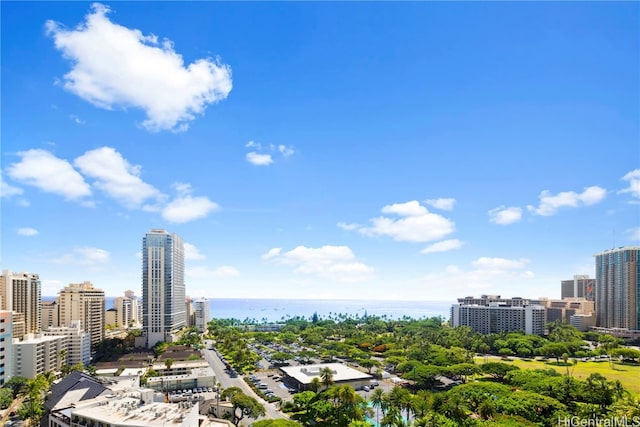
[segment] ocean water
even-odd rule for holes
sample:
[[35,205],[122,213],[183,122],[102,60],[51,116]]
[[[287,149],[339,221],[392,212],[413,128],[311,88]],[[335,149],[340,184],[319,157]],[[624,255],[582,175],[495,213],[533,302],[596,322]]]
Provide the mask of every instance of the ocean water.
[[275,299],[211,299],[210,304],[210,313],[213,318],[233,318],[241,320],[252,319],[269,322],[284,320],[291,317],[302,316],[309,318],[315,313],[322,318],[337,317],[342,314],[352,317],[368,315],[385,316],[390,319],[399,319],[405,316],[416,319],[437,316],[449,317],[450,302],[408,301],[350,300],[297,300]]
[[[337,317],[342,314],[352,317],[361,317],[365,315],[374,315],[391,319],[399,319],[406,317],[417,319],[439,316],[448,319],[452,302],[434,301],[391,301],[369,300],[302,300],[280,299],[248,299],[210,298],[210,314],[212,318],[224,319],[253,320],[260,322],[275,322],[298,316],[311,318],[315,312],[322,318]],[[112,308],[115,297],[106,297],[106,309]],[[54,300],[56,297],[42,297],[43,300]]]

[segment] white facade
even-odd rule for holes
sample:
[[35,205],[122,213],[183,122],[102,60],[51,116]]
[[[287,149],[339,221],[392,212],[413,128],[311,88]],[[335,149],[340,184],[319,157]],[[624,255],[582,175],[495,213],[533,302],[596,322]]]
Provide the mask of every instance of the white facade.
[[194,317],[195,321],[194,324],[196,328],[199,333],[204,333],[208,327],[208,323],[210,319],[210,310],[209,301],[205,298],[201,298],[194,301]]
[[66,358],[65,363],[69,365],[74,365],[80,363],[85,366],[90,365],[91,351],[91,337],[90,333],[83,331],[80,322],[77,322],[72,324],[68,327],[52,327],[42,333],[46,336],[66,336],[67,338]]
[[176,235],[160,229],[153,229],[143,237],[142,263],[143,323],[143,332],[149,349],[161,341],[172,342],[177,332],[186,326],[184,268],[184,245],[182,239]]
[[451,323],[453,327],[462,326],[469,326],[478,333],[485,334],[513,331],[523,331],[529,334],[543,335],[546,318],[545,308],[538,305],[516,306],[511,306],[498,302],[491,302],[487,305],[473,305],[453,304],[451,310]]
[[543,335],[545,331],[546,316],[544,307],[539,305],[531,305],[525,307],[525,333],[528,334]]
[[68,346],[68,338],[65,336],[45,336],[41,334],[27,334],[22,341],[15,339],[13,340],[14,356],[14,375],[24,377],[30,379],[34,378],[39,374],[43,374],[48,371],[58,371],[64,362],[62,358],[63,350],[67,350]]

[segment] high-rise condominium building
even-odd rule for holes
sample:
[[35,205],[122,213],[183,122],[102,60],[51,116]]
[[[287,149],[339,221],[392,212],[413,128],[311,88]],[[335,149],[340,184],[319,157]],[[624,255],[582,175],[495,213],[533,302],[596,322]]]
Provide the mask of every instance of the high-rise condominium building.
[[193,298],[186,296],[185,303],[185,315],[186,325],[190,327],[191,326],[195,325],[194,316]]
[[59,295],[60,313],[60,326],[68,326],[79,321],[85,331],[91,333],[91,345],[93,346],[100,342],[104,339],[105,321],[105,295],[103,290],[94,287],[91,282],[86,281],[78,284],[70,284],[60,291]]
[[177,331],[186,326],[184,268],[184,245],[182,239],[178,236],[161,229],[153,229],[143,237],[142,260],[143,325],[143,329],[149,349],[161,341],[172,342]]
[[60,305],[57,299],[53,301],[41,301],[42,325],[42,329],[45,330],[50,327],[58,327],[60,324]]
[[532,334],[543,335],[544,331],[546,316],[544,307],[539,305],[519,305],[521,299],[517,299],[515,305],[510,305],[506,302],[488,301],[486,305],[472,304],[453,304],[451,308],[451,323],[453,327],[462,326],[469,326],[478,333],[485,334],[513,331],[522,331],[528,334]]
[[196,328],[199,333],[204,333],[208,327],[208,323],[210,319],[209,301],[205,298],[201,298],[194,301],[194,323]]
[[41,283],[38,274],[26,273],[15,273],[8,270],[4,270],[0,279],[0,296],[1,304],[0,309],[23,313],[25,318],[25,333],[33,333],[41,331]]
[[121,327],[127,328],[138,324],[139,315],[138,314],[139,309],[138,304],[138,300],[133,291],[125,291],[125,297],[117,297],[114,301],[114,307],[116,314],[115,325]]
[[640,246],[622,247],[605,251],[595,255],[596,263],[596,287],[595,291],[597,320],[597,326],[607,328],[620,328],[640,331]]
[[91,352],[91,334],[83,330],[80,320],[72,323],[70,326],[52,327],[42,333],[45,336],[67,336],[67,345],[60,355],[62,359],[60,363],[65,363],[69,365],[73,365],[80,363],[85,366],[90,364]]
[[595,301],[595,279],[591,278],[587,275],[574,275],[573,279],[561,281],[561,299],[572,298],[583,298],[590,301]]

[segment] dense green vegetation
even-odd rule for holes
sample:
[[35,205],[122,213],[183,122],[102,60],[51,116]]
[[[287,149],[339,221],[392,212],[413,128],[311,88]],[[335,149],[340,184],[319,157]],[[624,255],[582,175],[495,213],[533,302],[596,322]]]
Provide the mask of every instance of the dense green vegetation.
[[[340,361],[380,377],[383,369],[406,380],[404,387],[396,386],[387,393],[378,388],[373,390],[368,401],[347,385],[334,385],[330,377],[321,375],[310,390],[295,394],[292,401],[284,402],[281,408],[302,425],[323,427],[366,426],[376,423],[382,426],[556,426],[559,418],[578,416],[582,419],[622,416],[640,417],[640,398],[628,391],[620,380],[609,380],[596,371],[583,379],[573,376],[575,364],[586,358],[604,358],[609,366],[638,365],[640,352],[624,346],[622,341],[603,334],[579,332],[568,325],[560,323],[549,324],[549,334],[543,337],[516,332],[481,335],[466,327],[450,328],[439,318],[390,320],[367,316],[363,318],[305,319],[299,317],[287,320],[278,332],[257,332],[235,321],[211,321],[210,336],[229,365],[239,372],[245,373],[256,369],[256,363],[266,351],[274,366],[296,359],[301,363]],[[508,357],[538,358],[550,367],[545,369],[519,369]],[[567,368],[562,374],[550,366]]]
[[14,399],[19,399],[20,406],[18,407],[17,414],[21,420],[28,420],[33,425],[37,425],[44,413],[44,409],[43,405],[45,398],[55,379],[55,375],[50,371],[45,374],[40,374],[32,379],[27,379],[23,377],[13,377],[3,385],[0,391],[0,408],[4,409],[10,406]]

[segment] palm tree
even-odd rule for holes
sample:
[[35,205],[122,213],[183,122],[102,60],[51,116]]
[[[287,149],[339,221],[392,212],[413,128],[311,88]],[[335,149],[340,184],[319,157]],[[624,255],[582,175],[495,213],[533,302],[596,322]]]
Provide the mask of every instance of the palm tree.
[[322,385],[327,389],[332,385],[334,384],[333,377],[333,371],[328,367],[326,366],[321,369],[319,374]]
[[384,399],[385,395],[383,390],[381,388],[377,388],[373,390],[370,400],[374,409],[376,410],[376,425],[379,425],[379,410],[383,409]]
[[174,361],[172,358],[169,358],[165,360],[165,366],[167,370],[170,370],[172,365],[173,365]]
[[407,389],[397,386],[390,391],[389,396],[389,401],[392,406],[400,411],[400,413],[405,409],[407,413],[407,419],[409,418],[411,409],[411,393]]
[[320,379],[317,377],[313,377],[310,384],[310,390],[317,393],[320,387],[321,383]]
[[63,349],[58,352],[58,370],[60,371],[63,364],[65,364],[67,355],[67,350],[65,349]]

